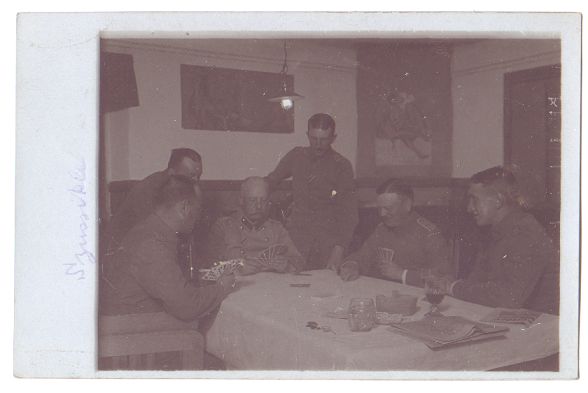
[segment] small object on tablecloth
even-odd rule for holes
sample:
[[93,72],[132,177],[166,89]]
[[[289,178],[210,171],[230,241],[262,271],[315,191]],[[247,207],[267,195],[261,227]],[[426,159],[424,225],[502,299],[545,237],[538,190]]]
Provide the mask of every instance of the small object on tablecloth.
[[376,310],[380,312],[385,312],[391,314],[400,314],[404,316],[409,316],[414,314],[417,310],[417,297],[402,294],[392,293],[392,296],[376,295]]
[[483,322],[505,324],[522,324],[527,327],[531,325],[541,314],[540,312],[522,309],[494,309],[487,315],[480,320]]
[[235,272],[239,268],[244,265],[244,259],[232,259],[232,260],[216,262],[210,269],[201,269],[200,272],[205,274],[201,277],[203,281],[204,280],[213,281],[217,281],[221,276],[231,274]]
[[310,287],[311,284],[309,283],[292,283],[294,284],[289,284],[290,288],[291,287],[305,288]]
[[313,321],[309,321],[305,326],[313,330],[320,330],[324,332],[330,332],[334,334],[336,334],[332,329],[331,327],[327,325],[323,326],[319,326],[319,325],[317,322]]
[[382,325],[388,325],[396,323],[400,323],[404,321],[404,319],[403,315],[399,314],[392,314],[385,312],[381,312],[377,311],[376,314],[376,323]]

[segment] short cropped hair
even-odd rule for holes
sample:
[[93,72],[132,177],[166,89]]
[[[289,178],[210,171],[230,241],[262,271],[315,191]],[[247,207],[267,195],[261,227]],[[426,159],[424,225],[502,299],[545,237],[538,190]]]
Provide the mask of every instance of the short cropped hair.
[[517,180],[513,173],[509,170],[501,166],[496,166],[477,173],[470,178],[470,183],[475,184],[479,184],[490,187],[504,195],[509,202],[513,203],[517,203],[520,205],[526,205],[520,194]]
[[156,193],[154,202],[156,207],[170,207],[181,201],[198,199],[195,189],[196,183],[191,179],[185,176],[178,175],[174,175],[169,177],[167,181],[163,185]]
[[317,113],[310,117],[308,121],[308,129],[315,128],[326,130],[331,130],[333,135],[335,132],[335,122],[333,118],[329,115],[324,113]]
[[397,179],[390,179],[383,183],[376,189],[376,193],[379,195],[386,193],[394,193],[408,198],[412,201],[414,201],[414,192],[412,188],[408,185],[399,183]]
[[188,158],[196,162],[201,162],[202,160],[201,155],[193,149],[187,148],[176,148],[171,151],[170,157],[168,163],[168,168],[175,168],[182,162],[184,158]]

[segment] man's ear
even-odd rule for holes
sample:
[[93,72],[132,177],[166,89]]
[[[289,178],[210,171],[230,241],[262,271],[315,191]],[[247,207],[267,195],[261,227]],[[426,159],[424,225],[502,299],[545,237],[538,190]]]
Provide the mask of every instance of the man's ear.
[[496,208],[499,209],[503,207],[505,205],[506,201],[506,196],[501,192],[497,192],[495,197],[496,201]]
[[179,201],[177,205],[177,210],[180,216],[182,217],[186,217],[189,213],[191,208],[190,203],[187,199],[185,200]]
[[333,134],[331,138],[331,143],[333,143],[336,139],[337,138],[337,134],[333,133]]
[[403,201],[406,211],[409,212],[411,211],[413,207],[413,203],[412,199],[408,197],[404,197],[404,203]]

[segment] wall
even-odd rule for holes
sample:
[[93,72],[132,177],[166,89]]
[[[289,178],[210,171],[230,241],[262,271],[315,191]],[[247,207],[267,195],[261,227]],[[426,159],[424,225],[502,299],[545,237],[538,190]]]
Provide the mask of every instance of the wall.
[[103,51],[133,54],[140,106],[105,115],[106,143],[106,181],[141,178],[165,167],[172,148],[184,146],[194,148],[202,154],[204,161],[203,179],[239,179],[254,175],[265,175],[273,169],[281,157],[294,146],[306,144],[306,124],[308,117],[317,112],[328,112],[336,118],[338,137],[333,147],[355,164],[357,146],[356,79],[355,53],[352,49],[322,46],[310,42],[288,41],[288,60],[289,73],[294,75],[296,92],[306,97],[295,104],[295,133],[287,134],[186,130],[181,127],[180,64],[205,65],[279,73],[283,60],[283,40],[185,40],[181,41],[151,40],[120,41],[104,40]]
[[481,170],[503,163],[503,78],[505,73],[547,65],[561,63],[559,40],[486,40],[470,44],[459,45],[454,48],[452,59],[453,141],[453,177],[467,177]]

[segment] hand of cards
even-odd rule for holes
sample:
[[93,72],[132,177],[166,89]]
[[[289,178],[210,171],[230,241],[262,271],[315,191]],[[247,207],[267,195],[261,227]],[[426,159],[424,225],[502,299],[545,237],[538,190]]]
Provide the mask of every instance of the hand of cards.
[[222,276],[231,274],[235,272],[239,268],[244,265],[244,259],[232,259],[234,260],[222,261],[217,262],[209,269],[201,269],[200,271],[205,274],[200,278],[204,280],[216,281]]
[[261,252],[258,258],[259,262],[268,267],[273,268],[275,259],[278,256],[282,256],[286,254],[288,250],[288,248],[286,245],[278,244],[270,247]]

